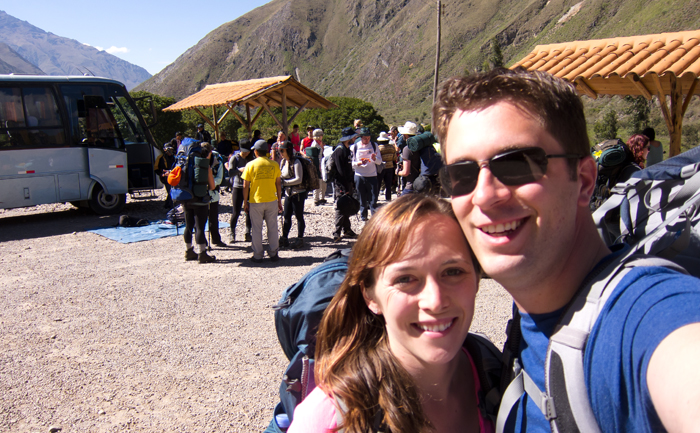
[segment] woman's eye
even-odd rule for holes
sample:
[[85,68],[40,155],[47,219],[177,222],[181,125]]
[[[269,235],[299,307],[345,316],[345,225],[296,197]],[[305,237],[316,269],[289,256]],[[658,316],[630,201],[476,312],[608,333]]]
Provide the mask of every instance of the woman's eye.
[[447,276],[458,276],[466,273],[466,271],[460,268],[449,268],[444,271],[444,275]]
[[412,277],[408,275],[403,275],[405,276],[400,276],[394,279],[393,284],[396,285],[402,285],[409,284],[413,279]]

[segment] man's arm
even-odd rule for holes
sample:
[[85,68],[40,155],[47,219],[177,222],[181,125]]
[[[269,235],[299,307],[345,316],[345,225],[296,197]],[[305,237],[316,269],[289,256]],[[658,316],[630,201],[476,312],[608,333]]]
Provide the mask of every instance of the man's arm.
[[249,195],[250,183],[248,180],[244,180],[243,185],[243,208],[246,213],[249,211]]
[[700,323],[694,323],[682,327],[669,334],[657,347],[650,359],[647,371],[647,384],[655,409],[665,428],[670,432],[700,432],[700,370],[699,366],[700,354]]
[[281,177],[277,177],[276,180],[276,186],[278,202],[278,207],[280,212],[283,212],[282,198],[281,183]]
[[411,166],[411,161],[406,159],[404,159],[402,163],[402,168],[397,174],[400,176],[405,177],[409,175],[410,174]]

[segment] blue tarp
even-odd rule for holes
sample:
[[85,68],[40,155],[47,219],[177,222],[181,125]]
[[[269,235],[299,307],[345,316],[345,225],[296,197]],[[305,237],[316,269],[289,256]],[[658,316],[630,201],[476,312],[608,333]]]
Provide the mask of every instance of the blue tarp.
[[[182,235],[184,231],[184,225],[181,225],[177,231],[175,225],[162,223],[161,221],[151,222],[148,226],[134,227],[114,227],[100,228],[88,230],[88,232],[94,233],[124,244],[129,243],[151,240],[171,236]],[[219,221],[219,228],[231,227],[228,223]]]

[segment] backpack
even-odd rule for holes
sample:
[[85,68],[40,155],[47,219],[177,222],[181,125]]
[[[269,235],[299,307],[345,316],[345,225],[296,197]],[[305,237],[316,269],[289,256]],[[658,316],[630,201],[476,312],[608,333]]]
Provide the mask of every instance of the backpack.
[[[310,192],[320,187],[318,176],[318,172],[312,161],[305,157],[300,153],[296,153],[295,159],[300,161],[302,168],[303,173],[302,176],[302,185],[307,192]],[[293,162],[291,166],[293,167]]]
[[696,148],[633,174],[629,180],[614,187],[611,191],[611,196],[592,216],[606,245],[624,242],[626,251],[606,265],[588,281],[583,283],[582,287],[567,308],[550,340],[546,358],[545,373],[547,390],[544,396],[513,360],[519,345],[519,316],[515,310],[514,317],[509,323],[508,340],[503,348],[513,365],[514,384],[505,391],[501,407],[503,412],[497,423],[497,431],[501,431],[512,406],[524,391],[539,404],[554,431],[566,432],[570,431],[597,432],[599,428],[591,409],[584,381],[583,360],[586,340],[607,298],[627,272],[635,266],[663,266],[684,273],[700,277],[700,148]]
[[[170,193],[173,200],[177,202],[196,202],[205,203],[209,202],[211,198],[208,192],[208,179],[209,159],[200,157],[202,149],[199,142],[188,137],[183,140],[179,147],[176,155],[172,173],[174,179],[172,184],[169,175],[169,182],[172,186]],[[177,183],[173,185],[175,178],[177,178]]]
[[410,150],[415,153],[418,153],[421,163],[420,175],[427,177],[438,175],[443,165],[442,159],[440,155],[433,146],[437,141],[433,134],[430,132],[425,132],[423,133],[409,138],[407,142]]
[[[315,388],[314,369],[314,360],[317,329],[325,310],[343,281],[347,271],[350,249],[336,251],[325,259],[324,263],[310,271],[298,281],[285,289],[280,302],[275,306],[274,321],[280,345],[290,362],[284,373],[280,389],[280,402],[275,406],[273,418],[264,433],[279,433],[291,423],[296,406]],[[481,385],[479,398],[482,412],[494,420],[500,399],[499,385],[501,372],[503,368],[500,351],[485,336],[470,332],[464,344],[471,355],[478,372]],[[342,418],[342,412],[338,411],[337,416]]]
[[332,153],[331,156],[325,157],[324,158],[323,170],[325,171],[326,182],[332,182],[336,179],[337,175],[337,168],[332,158]]
[[593,212],[598,208],[610,197],[612,188],[618,183],[619,179],[628,179],[632,172],[639,170],[641,168],[633,162],[631,153],[620,139],[605,140],[593,147],[592,155],[596,161],[598,172],[594,192],[590,200],[589,208]]

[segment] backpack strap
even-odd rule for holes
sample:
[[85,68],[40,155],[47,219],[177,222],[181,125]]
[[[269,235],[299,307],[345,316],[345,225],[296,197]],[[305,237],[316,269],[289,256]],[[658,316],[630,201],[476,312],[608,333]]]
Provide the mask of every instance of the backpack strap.
[[479,398],[479,408],[483,418],[487,418],[495,423],[498,410],[501,399],[500,386],[502,370],[502,353],[485,335],[477,333],[469,332],[463,345],[469,353],[475,365],[480,385]]
[[610,259],[596,268],[587,278],[562,315],[549,342],[545,363],[545,378],[546,392],[542,392],[523,369],[504,392],[496,425],[496,433],[502,433],[509,415],[524,391],[540,409],[545,417],[549,421],[552,432],[584,432],[598,433],[600,430],[589,402],[585,381],[583,364],[584,352],[589,334],[609,297],[619,283],[632,268],[640,266],[660,266],[687,273],[682,267],[670,261],[652,256],[634,254],[635,250],[628,247],[626,252]]

